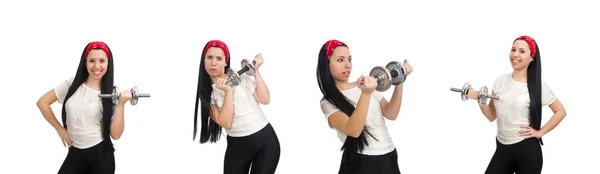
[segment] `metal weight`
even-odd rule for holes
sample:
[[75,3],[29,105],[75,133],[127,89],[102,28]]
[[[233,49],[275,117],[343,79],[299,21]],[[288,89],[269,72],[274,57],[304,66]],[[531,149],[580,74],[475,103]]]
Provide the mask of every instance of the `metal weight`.
[[451,88],[451,91],[457,92],[461,93],[461,98],[463,101],[467,101],[469,99],[467,95],[469,89],[471,89],[471,85],[469,83],[465,83],[462,88],[463,89],[455,88]]
[[406,78],[406,71],[402,63],[396,61],[392,61],[386,65],[386,70],[387,68],[390,73],[391,77],[391,81],[392,85],[399,85],[405,82]]
[[486,86],[482,86],[484,87],[481,87],[480,92],[479,90],[478,101],[481,105],[482,103],[482,105],[487,103],[487,99],[490,98],[497,100],[501,99],[497,96],[493,96],[488,94],[488,88]]
[[243,74],[245,74],[249,76],[253,76],[255,72],[254,65],[255,65],[255,61],[252,61],[252,64],[250,64],[248,59],[243,59],[241,63],[242,69],[236,72],[236,71],[231,68],[227,70],[228,80],[227,78],[226,84],[229,84],[234,86],[238,86],[241,82],[240,76]]
[[[485,86],[484,86],[480,88],[480,90],[477,99],[480,104],[485,104],[487,103],[487,99],[490,98],[497,100],[501,99],[497,96],[489,95],[488,92],[488,88]],[[467,101],[469,99],[467,95],[468,91],[468,90],[472,89],[471,85],[469,83],[465,83],[462,88],[463,89],[455,88],[451,88],[451,91],[461,93],[461,98],[463,101]]]
[[[114,86],[111,94],[99,94],[98,97],[101,98],[109,98],[111,99],[113,104],[116,105],[118,105],[120,101],[120,95],[119,88],[116,86]],[[130,100],[130,104],[133,105],[137,105],[138,101],[140,97],[150,97],[150,94],[140,94],[138,88],[135,86],[133,86],[130,90],[132,97]]]
[[379,66],[374,67],[370,72],[370,76],[375,78],[377,81],[377,85],[376,90],[380,92],[386,91],[393,85],[399,85],[404,83],[406,79],[406,71],[402,63],[395,61],[390,61],[385,67]]
[[386,69],[380,66],[376,66],[371,70],[369,75],[377,80],[377,84],[376,89],[377,91],[382,92],[388,90],[391,86],[391,76],[390,72]]
[[228,80],[227,78],[226,84],[229,84],[235,86],[239,85],[241,81],[240,77],[239,77],[240,75],[231,68],[227,70]]
[[255,60],[254,62],[253,60],[251,65],[248,59],[243,59],[241,63],[241,67],[246,67],[250,68],[244,73],[247,74],[249,76],[253,76],[255,71],[254,67],[255,63]]

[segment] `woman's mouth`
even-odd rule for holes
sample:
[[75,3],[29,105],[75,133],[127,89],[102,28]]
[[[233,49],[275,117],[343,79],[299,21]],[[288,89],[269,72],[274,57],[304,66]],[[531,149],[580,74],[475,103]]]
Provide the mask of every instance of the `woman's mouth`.
[[349,77],[350,75],[350,71],[344,71],[343,74],[345,77]]

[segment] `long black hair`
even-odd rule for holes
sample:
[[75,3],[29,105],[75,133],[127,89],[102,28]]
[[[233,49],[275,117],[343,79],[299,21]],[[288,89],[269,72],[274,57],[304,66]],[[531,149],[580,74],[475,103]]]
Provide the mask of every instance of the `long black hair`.
[[[317,75],[317,80],[321,91],[323,95],[323,100],[329,101],[343,112],[350,117],[355,110],[355,106],[351,104],[349,99],[343,95],[337,87],[336,88],[335,82],[331,74],[329,66],[329,61],[327,57],[326,48],[326,44],[324,44],[320,50],[318,58]],[[369,134],[372,137],[377,140],[373,135],[369,133],[365,125],[362,131],[358,138],[347,136],[341,150],[343,150],[343,158],[350,160],[352,160],[354,155],[357,151],[361,153],[365,146],[368,146],[368,141],[365,133]]]
[[[204,62],[206,51],[211,47],[207,47],[209,43],[207,43],[204,47],[202,54],[199,70],[197,90],[196,100],[195,102],[194,119],[193,140],[195,141],[197,131],[198,109],[199,103],[201,107],[201,124],[200,139],[200,143],[203,144],[209,141],[213,143],[217,142],[220,138],[222,130],[222,127],[210,118],[210,109],[211,95],[213,91],[211,79],[205,68],[205,60]],[[231,60],[227,56],[226,61],[227,59],[226,65],[224,69],[225,71],[229,69]]]
[[[91,45],[89,44],[84,48],[76,74],[72,83],[68,90],[62,106],[62,119],[63,127],[67,129],[66,118],[67,120],[66,108],[66,104],[68,100],[87,79],[88,79],[89,75],[86,65],[87,60],[85,54],[86,56],[86,48]],[[114,111],[114,106],[111,99],[107,98],[103,98],[102,101],[103,112],[102,123],[102,131],[103,143],[107,152],[114,152],[114,148],[110,136],[110,124]],[[105,73],[100,82],[101,93],[109,94],[112,93],[112,89],[114,84],[114,68],[113,57],[112,52],[107,44],[108,54],[107,52],[108,60],[108,65]]]
[[[534,40],[535,50],[535,55],[532,54],[533,60],[527,67],[527,85],[529,93],[530,103],[529,109],[530,115],[530,123],[533,129],[539,130],[541,126],[542,111],[541,92],[542,92],[541,88],[542,84],[541,71],[541,59],[540,54],[539,47]],[[541,138],[538,139],[543,146],[543,142]],[[514,41],[521,40],[526,40],[518,38]]]

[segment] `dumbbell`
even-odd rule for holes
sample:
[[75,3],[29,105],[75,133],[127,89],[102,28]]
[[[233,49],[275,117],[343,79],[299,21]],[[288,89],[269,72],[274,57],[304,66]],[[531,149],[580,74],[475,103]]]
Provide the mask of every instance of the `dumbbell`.
[[236,72],[231,68],[227,70],[228,80],[227,78],[226,84],[229,84],[235,86],[239,85],[241,81],[239,77],[243,74],[245,74],[249,76],[253,76],[254,74],[255,68],[254,70],[255,60],[254,62],[253,60],[251,65],[248,59],[243,59],[241,63],[242,69]]
[[[118,87],[116,86],[114,86],[111,94],[99,94],[98,97],[101,98],[111,98],[114,105],[115,105],[119,104],[120,96],[120,91]],[[138,99],[141,97],[150,97],[150,94],[141,94],[138,92],[138,88],[135,86],[133,86],[130,90],[132,97],[130,100],[130,104],[132,105],[136,105],[138,103]]]
[[392,85],[399,85],[403,83],[405,81],[406,77],[406,71],[402,63],[395,61],[390,61],[385,67],[379,66],[374,67],[370,72],[370,76],[375,78],[377,81],[377,85],[376,90],[380,92],[387,91],[391,86]]
[[[479,91],[478,100],[479,103],[482,104],[486,104],[488,98],[491,98],[497,100],[501,99],[497,96],[489,95],[488,93],[488,89],[486,86],[482,86]],[[467,95],[469,89],[470,90],[471,89],[471,85],[469,83],[465,83],[462,89],[452,87],[450,91],[462,93],[461,94],[461,98],[463,101],[467,101],[469,99]]]

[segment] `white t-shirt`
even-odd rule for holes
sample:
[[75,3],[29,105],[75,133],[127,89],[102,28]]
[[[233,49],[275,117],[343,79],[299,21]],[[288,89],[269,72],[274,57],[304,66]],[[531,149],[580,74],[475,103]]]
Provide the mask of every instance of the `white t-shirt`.
[[[82,149],[91,147],[103,141],[102,132],[102,126],[103,108],[101,100],[98,96],[101,92],[97,90],[88,87],[83,83],[70,98],[65,105],[66,113],[67,130],[72,141],[72,146]],[[54,90],[60,104],[64,104],[64,100],[71,85],[75,77],[71,77],[58,85]]]
[[[384,98],[378,91],[374,91],[371,97],[366,120],[365,125],[367,129],[377,140],[373,139],[369,134],[364,134],[367,138],[369,145],[364,148],[362,152],[356,152],[366,155],[382,155],[390,152],[394,150],[395,146],[388,131],[388,129],[381,108],[380,101]],[[355,107],[359,99],[362,92],[357,86],[353,87],[353,88],[341,91],[343,95],[347,97]],[[321,109],[327,121],[330,115],[337,111],[343,112],[327,100],[323,99],[321,101]],[[340,131],[336,129],[337,135],[341,142],[345,142],[347,135]],[[333,130],[334,128],[330,126]]]
[[[519,131],[521,130],[520,126],[525,125],[530,125],[530,117],[529,108],[530,104],[529,93],[527,86],[527,83],[519,82],[512,79],[512,72],[498,77],[494,83],[493,90],[500,99],[501,100],[494,100],[497,117],[497,140],[503,144],[514,144],[524,140],[524,137],[520,135]],[[541,98],[542,106],[547,106],[551,104],[557,99],[549,87],[542,81],[541,94]]]
[[[256,88],[256,84],[252,77],[245,75],[241,75],[240,78],[241,81],[239,85],[232,87],[233,101],[233,119],[231,127],[229,129],[225,129],[228,135],[234,137],[240,137],[250,135],[260,130],[266,126],[268,122],[258,102],[254,97],[253,94]],[[213,93],[211,98],[211,104],[215,104],[220,111],[224,101],[224,96],[225,92],[219,89],[217,89],[215,84],[213,84]]]

